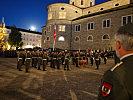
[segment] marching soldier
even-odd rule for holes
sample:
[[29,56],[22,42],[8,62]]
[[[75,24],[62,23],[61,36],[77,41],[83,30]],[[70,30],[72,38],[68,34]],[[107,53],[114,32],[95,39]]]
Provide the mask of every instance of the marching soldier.
[[23,51],[23,66],[25,62],[25,51]]
[[62,53],[60,52],[57,56],[57,69],[60,69],[61,61]]
[[92,52],[90,55],[91,66],[93,66],[94,57]]
[[29,72],[30,64],[31,59],[31,55],[30,51],[27,51],[26,56],[26,61],[25,68],[25,72]]
[[53,58],[53,67],[54,69],[57,63],[57,53],[55,51]]
[[43,58],[42,56],[43,60],[43,71],[46,71],[47,61],[47,54],[44,50]]
[[105,53],[104,56],[104,64],[106,64],[107,60],[107,53]]
[[50,62],[51,60],[50,66],[51,68],[55,67],[53,65],[53,60],[54,52],[52,52],[52,54],[51,52],[49,56],[50,58]]
[[97,68],[98,71],[99,69],[99,55],[96,51],[95,57],[95,61]]
[[65,62],[64,69],[65,71],[67,66],[67,70],[69,70],[70,58],[70,53],[67,53],[65,57]]
[[[17,56],[17,69],[19,69],[19,57],[20,51],[18,51],[17,54],[18,58]],[[6,51],[5,50],[5,52],[6,52]]]
[[38,67],[37,65],[38,68],[36,69],[41,70],[41,68],[40,67],[42,63],[42,57],[43,55],[41,50],[38,55],[38,60],[37,58],[38,62]]
[[72,52],[72,62],[74,66],[75,64],[75,54],[76,53]]
[[65,54],[63,50],[62,55],[62,59],[61,57],[62,63],[63,66],[64,64]]
[[101,53],[99,53],[99,66],[101,63],[101,58],[102,60],[101,56]]
[[90,58],[90,53],[87,53],[86,56],[87,63],[88,65],[89,56]]
[[76,67],[78,67],[78,63],[79,57],[78,50],[75,55],[76,63]]
[[35,67],[35,62],[34,64],[35,58],[35,53],[36,52],[32,51],[32,67]]
[[38,60],[38,51],[36,51],[34,55],[34,68],[37,68]]
[[23,54],[21,50],[18,54],[18,66],[17,66],[19,71],[23,71],[21,70],[23,63]]

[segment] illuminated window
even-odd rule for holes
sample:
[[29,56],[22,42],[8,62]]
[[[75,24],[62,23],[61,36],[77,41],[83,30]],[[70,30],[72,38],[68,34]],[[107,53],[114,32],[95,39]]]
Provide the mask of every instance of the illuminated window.
[[48,20],[52,19],[52,13],[48,13]]
[[58,39],[58,41],[65,41],[64,37],[62,36],[61,35]]
[[106,35],[103,35],[102,40],[109,40],[110,38],[108,34],[104,34]]
[[59,25],[58,28],[59,26],[59,31],[61,31],[65,32],[65,25]]
[[48,28],[48,32],[52,31],[51,30],[51,25],[49,25]]
[[65,19],[66,17],[66,12],[59,12],[59,18],[61,19]]

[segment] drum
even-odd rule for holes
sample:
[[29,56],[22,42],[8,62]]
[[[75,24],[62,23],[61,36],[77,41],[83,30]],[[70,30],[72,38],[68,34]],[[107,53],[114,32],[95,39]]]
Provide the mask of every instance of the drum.
[[87,65],[87,60],[79,60],[78,63],[80,66],[81,67],[85,67],[86,63]]

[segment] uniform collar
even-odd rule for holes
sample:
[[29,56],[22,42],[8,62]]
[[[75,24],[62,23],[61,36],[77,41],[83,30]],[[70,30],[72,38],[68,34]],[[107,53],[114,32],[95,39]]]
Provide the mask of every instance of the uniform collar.
[[123,59],[133,55],[133,53],[129,53],[131,54],[124,55],[124,56],[120,58],[120,60],[124,60]]

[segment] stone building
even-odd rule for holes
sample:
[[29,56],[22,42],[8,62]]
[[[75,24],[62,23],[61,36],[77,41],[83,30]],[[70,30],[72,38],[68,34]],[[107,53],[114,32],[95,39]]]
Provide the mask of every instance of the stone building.
[[119,27],[125,24],[133,22],[133,0],[112,0],[96,5],[95,4],[95,0],[70,0],[68,4],[62,3],[58,3],[52,4],[47,6],[48,14],[48,19],[45,27],[42,27],[42,48],[51,48],[53,47],[54,37],[54,27],[56,22],[56,39],[55,48],[65,49],[74,50],[79,50],[77,49],[85,50],[89,48],[96,49],[112,48],[115,49],[115,41],[114,36],[117,31]]
[[[28,30],[19,28],[16,28],[20,31],[18,32],[21,32],[22,36],[22,40],[23,44],[22,48],[24,49],[27,48],[40,47],[41,47],[41,43],[42,33]],[[6,26],[6,29],[3,31],[8,34],[5,38],[7,40],[9,36],[9,35],[11,32],[11,27],[10,26]],[[9,46],[8,46],[9,48],[11,47]]]

